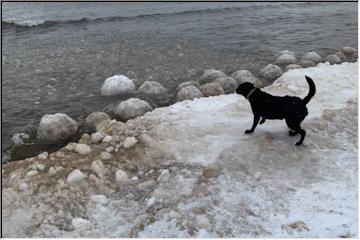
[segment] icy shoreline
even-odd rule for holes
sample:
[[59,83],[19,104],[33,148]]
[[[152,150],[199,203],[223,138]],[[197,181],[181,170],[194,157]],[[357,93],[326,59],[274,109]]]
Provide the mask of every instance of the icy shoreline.
[[[358,63],[344,63],[332,66],[321,63],[317,67],[289,70],[264,91],[278,95],[293,95],[304,97],[308,90],[304,74],[313,78],[318,91],[308,105],[309,115],[302,124],[308,134],[302,147],[293,146],[298,137],[288,137],[286,125],[281,121],[269,121],[257,128],[255,134],[249,136],[242,133],[251,125],[252,116],[249,104],[242,96],[232,94],[180,102],[168,107],[158,108],[124,124],[110,120],[102,130],[112,136],[111,140],[95,144],[88,143],[92,150],[84,154],[74,144],[53,153],[3,165],[3,215],[4,237],[261,237],[358,237],[357,200],[357,100]],[[69,181],[69,174],[75,169],[80,170],[83,175],[76,172]],[[131,136],[137,140],[128,146]]]
[[[175,92],[168,92],[168,89],[161,85],[158,81],[148,80],[144,82],[136,89],[135,84],[139,80],[135,79],[131,79],[124,75],[114,75],[105,79],[101,89],[101,95],[107,96],[112,95],[123,98],[119,101],[116,101],[99,110],[105,114],[109,115],[118,120],[125,122],[129,119],[141,116],[147,111],[151,111],[154,108],[168,106],[177,101],[190,100],[196,98],[233,93],[238,85],[247,81],[254,83],[256,87],[262,87],[270,85],[285,72],[291,69],[314,67],[317,63],[325,61],[331,64],[339,64],[343,62],[354,62],[357,58],[357,49],[350,47],[344,47],[335,53],[322,57],[316,51],[306,52],[301,58],[293,52],[288,50],[284,50],[278,53],[274,62],[267,65],[257,72],[252,72],[243,68],[234,72],[229,72],[225,73],[223,69],[206,69],[202,75],[197,75],[201,73],[192,69],[184,73],[190,81],[181,82],[176,88]],[[24,132],[13,133],[11,140],[11,146],[5,147],[2,154],[2,162],[17,160],[32,157],[44,151],[53,152],[61,148],[71,141],[78,141],[84,133],[89,134],[93,133],[88,127],[83,118],[71,119],[75,116],[67,116],[70,122],[66,121],[55,115],[48,115],[52,120],[42,122],[48,113],[41,117],[39,126],[32,125]],[[75,121],[78,126],[78,130],[73,132],[69,126],[72,124],[75,130]],[[5,137],[4,145],[8,145]],[[226,75],[231,73],[231,77]],[[34,104],[39,104],[38,100]],[[95,113],[91,109],[91,114]]]

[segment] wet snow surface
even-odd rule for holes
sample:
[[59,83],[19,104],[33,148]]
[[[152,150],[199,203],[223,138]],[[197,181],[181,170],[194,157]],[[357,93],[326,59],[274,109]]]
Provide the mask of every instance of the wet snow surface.
[[[140,141],[130,149],[120,148],[119,152],[112,152],[112,159],[103,161],[102,174],[96,174],[90,168],[92,162],[99,159],[100,152],[111,146],[112,142],[92,145],[92,152],[86,157],[61,148],[64,153],[52,160],[33,159],[6,164],[3,169],[3,227],[5,237],[37,236],[42,237],[243,237],[357,237],[357,211],[357,95],[358,63],[344,63],[340,65],[321,64],[313,68],[290,70],[264,90],[275,95],[293,95],[304,97],[309,90],[304,74],[313,78],[318,91],[308,105],[309,115],[302,124],[307,133],[303,146],[293,146],[300,136],[290,137],[284,121],[268,121],[258,126],[254,134],[245,136],[244,131],[252,126],[252,115],[249,103],[241,96],[235,94],[204,98],[177,103],[169,107],[156,109],[139,118],[126,122],[127,130],[113,137],[113,141],[133,135]],[[65,179],[76,167],[87,176],[81,183],[69,185]],[[33,176],[25,176],[36,162],[44,164],[46,169]],[[120,168],[127,173],[121,181],[116,181],[116,173]],[[49,167],[60,168],[55,174],[48,174]]]

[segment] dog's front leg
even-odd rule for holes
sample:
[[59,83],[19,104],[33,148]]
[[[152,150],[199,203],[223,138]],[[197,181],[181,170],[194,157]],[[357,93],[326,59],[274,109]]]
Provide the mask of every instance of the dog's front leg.
[[261,125],[262,124],[265,122],[265,118],[263,116],[259,124]]
[[260,119],[260,116],[256,115],[254,115],[253,125],[251,129],[245,131],[245,134],[248,134],[254,132],[255,129]]

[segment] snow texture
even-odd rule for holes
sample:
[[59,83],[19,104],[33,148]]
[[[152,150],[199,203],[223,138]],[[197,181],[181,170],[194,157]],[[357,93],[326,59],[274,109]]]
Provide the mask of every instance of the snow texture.
[[20,145],[24,144],[24,140],[29,139],[30,136],[28,134],[24,133],[15,133],[14,135],[13,133],[11,140],[13,145],[17,146]]
[[[257,128],[254,134],[248,136],[243,132],[251,126],[253,117],[249,103],[244,97],[234,94],[183,101],[168,107],[159,108],[131,121],[132,127],[148,126],[146,135],[139,138],[139,143],[131,149],[121,148],[111,160],[104,161],[104,175],[101,180],[92,174],[78,184],[69,185],[64,182],[69,169],[65,168],[50,178],[41,172],[31,178],[23,176],[31,162],[17,160],[18,168],[5,164],[3,172],[3,227],[5,237],[170,237],[236,237],[240,238],[307,237],[358,237],[357,122],[358,63],[343,63],[339,65],[320,63],[315,67],[304,69],[291,69],[263,90],[274,95],[294,95],[303,98],[308,94],[308,86],[304,76],[310,76],[314,81],[318,90],[307,106],[310,113],[301,125],[308,133],[302,146],[293,146],[300,136],[289,137],[285,121],[268,120]],[[82,159],[74,162],[88,175],[91,163],[100,157],[94,153],[103,151],[110,145],[98,145],[90,155],[82,156],[74,153],[79,158],[88,158],[81,166]],[[138,180],[129,182],[129,178]],[[56,164],[62,161],[51,161]]]
[[102,132],[94,132],[96,133],[92,133],[91,136],[91,142],[95,143],[99,143],[103,138],[104,136],[100,133]]
[[37,131],[38,139],[43,142],[47,144],[59,142],[63,141],[67,139],[76,133],[78,129],[78,125],[76,121],[71,118],[67,115],[62,113],[57,113],[53,114],[47,114],[42,117],[39,124]]
[[131,148],[136,145],[137,141],[138,142],[136,138],[134,137],[130,137],[126,138],[123,145],[125,146],[123,147],[127,149]]
[[70,184],[72,184],[80,182],[85,179],[85,176],[80,170],[76,169],[70,173],[67,178],[67,182]]
[[117,182],[122,183],[126,182],[128,181],[128,177],[126,172],[120,169],[116,172],[116,173],[115,177]]
[[91,152],[91,147],[89,145],[85,144],[77,144],[74,150],[76,152],[80,154],[81,155],[85,155]]

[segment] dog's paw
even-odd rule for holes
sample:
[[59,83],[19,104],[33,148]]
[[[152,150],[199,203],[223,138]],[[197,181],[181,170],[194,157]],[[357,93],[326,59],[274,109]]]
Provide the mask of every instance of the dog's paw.
[[265,118],[262,118],[262,119],[259,124],[261,125],[265,122]]
[[302,142],[298,142],[294,145],[298,146],[302,145]]
[[246,129],[245,134],[249,134],[254,132],[251,130],[247,130]]

